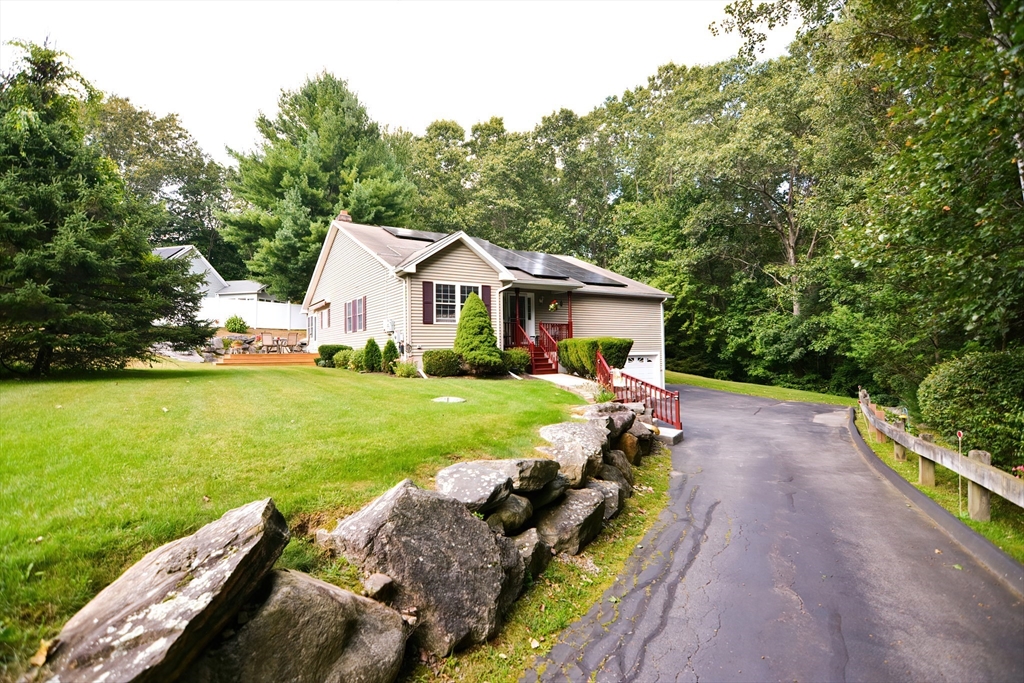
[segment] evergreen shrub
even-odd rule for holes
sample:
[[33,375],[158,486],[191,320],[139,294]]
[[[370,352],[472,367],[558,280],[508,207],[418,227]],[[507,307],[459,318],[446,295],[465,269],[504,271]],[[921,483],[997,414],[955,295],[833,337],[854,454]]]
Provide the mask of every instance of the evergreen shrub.
[[394,365],[394,371],[397,376],[403,378],[415,378],[419,376],[419,374],[415,363],[398,361]]
[[506,370],[517,374],[521,374],[525,372],[529,366],[531,361],[530,355],[527,349],[517,347],[503,351],[502,354],[504,365]]
[[425,373],[432,376],[441,377],[455,376],[461,373],[462,365],[462,358],[452,350],[448,349],[437,349],[425,351],[423,355],[423,368]]
[[599,349],[611,368],[623,368],[633,344],[631,339],[608,337],[598,338],[576,338],[566,339],[558,342],[559,361],[570,372],[583,377],[596,378],[596,357]]
[[395,374],[395,363],[399,357],[399,352],[394,340],[389,338],[384,347],[382,353],[382,370],[387,373],[391,374]]
[[333,361],[334,356],[340,351],[345,350],[351,350],[352,347],[341,344],[323,344],[318,347],[318,351],[319,357],[323,360]]
[[382,357],[381,350],[375,339],[371,337],[367,341],[364,350],[364,367],[367,372],[379,372],[381,368]]
[[351,352],[349,363],[349,369],[359,372],[364,372],[366,368],[364,360],[365,353],[365,349],[358,349]]
[[226,320],[224,326],[227,331],[234,334],[246,334],[248,331],[248,326],[245,320],[241,317],[237,315],[233,315]]
[[964,431],[963,447],[965,455],[971,449],[985,450],[992,454],[992,465],[1008,471],[1015,465],[1024,465],[1024,348],[1009,352],[974,352],[936,366],[918,388],[918,398],[923,420],[952,443],[956,443],[956,430]]
[[472,374],[477,375],[493,374],[504,371],[504,364],[501,352],[498,347],[490,316],[483,301],[475,293],[471,293],[462,307],[455,338],[454,351],[460,355]]
[[343,349],[336,353],[333,358],[334,366],[340,369],[350,369],[350,364],[353,351],[350,349]]

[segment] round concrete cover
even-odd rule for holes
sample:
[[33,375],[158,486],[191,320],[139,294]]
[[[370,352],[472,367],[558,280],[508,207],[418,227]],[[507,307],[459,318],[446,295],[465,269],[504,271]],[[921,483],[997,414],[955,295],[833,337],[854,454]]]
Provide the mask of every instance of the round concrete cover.
[[450,403],[458,403],[465,402],[465,399],[457,397],[447,396],[443,396],[432,399],[433,402]]

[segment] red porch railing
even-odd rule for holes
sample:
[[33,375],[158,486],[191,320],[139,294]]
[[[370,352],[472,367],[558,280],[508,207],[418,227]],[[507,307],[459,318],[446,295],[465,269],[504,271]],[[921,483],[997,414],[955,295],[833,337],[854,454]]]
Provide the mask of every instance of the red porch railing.
[[557,340],[549,332],[544,323],[540,324],[540,333],[538,336],[538,345],[557,371],[558,365],[558,355]]
[[681,429],[679,393],[666,390],[626,374],[621,374],[622,386],[614,386],[614,379],[612,371],[602,354],[598,351],[596,356],[597,376],[598,383],[615,394],[617,402],[642,402],[648,408],[652,409],[654,417],[671,425],[677,429]]
[[535,349],[535,344],[518,322],[513,321],[511,325],[512,339],[512,346],[526,348],[531,352],[531,358]]
[[545,323],[540,323],[540,328],[551,336],[554,342],[557,342],[571,337],[570,325],[567,323]]

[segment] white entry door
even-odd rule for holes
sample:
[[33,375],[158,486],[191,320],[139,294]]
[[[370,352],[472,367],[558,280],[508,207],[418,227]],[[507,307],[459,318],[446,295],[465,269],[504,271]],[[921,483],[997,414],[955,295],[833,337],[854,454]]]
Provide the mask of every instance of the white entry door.
[[505,305],[506,314],[509,320],[515,320],[518,312],[518,322],[528,336],[532,338],[536,337],[536,330],[534,304],[534,297],[533,293],[523,293],[518,296],[518,310],[517,308],[516,295],[513,293],[509,293],[506,298]]

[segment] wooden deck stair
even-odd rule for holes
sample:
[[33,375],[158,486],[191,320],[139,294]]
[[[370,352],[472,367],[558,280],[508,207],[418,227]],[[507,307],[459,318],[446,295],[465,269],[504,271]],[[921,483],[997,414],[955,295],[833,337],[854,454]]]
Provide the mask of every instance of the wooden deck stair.
[[544,374],[557,374],[558,371],[557,366],[553,365],[547,355],[539,346],[535,346],[532,353],[531,362],[531,374],[539,375]]
[[286,353],[282,354],[271,353],[267,354],[236,354],[224,356],[217,366],[269,366],[276,367],[280,366],[315,365],[315,360],[320,356],[312,353]]

